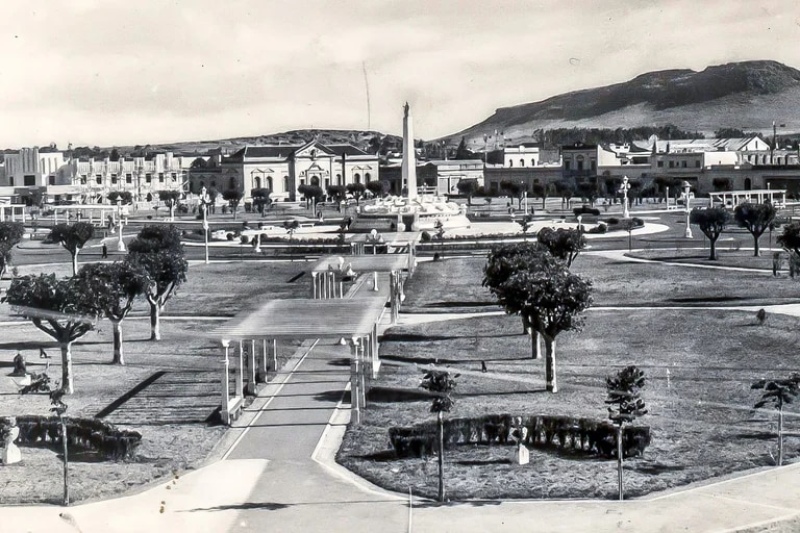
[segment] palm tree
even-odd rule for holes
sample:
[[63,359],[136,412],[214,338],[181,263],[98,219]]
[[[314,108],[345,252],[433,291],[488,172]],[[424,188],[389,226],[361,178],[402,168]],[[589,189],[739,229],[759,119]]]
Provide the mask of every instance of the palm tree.
[[452,409],[454,402],[450,395],[457,383],[454,379],[460,376],[451,377],[448,371],[444,371],[430,370],[425,373],[420,386],[434,394],[430,411],[437,413],[438,431],[438,461],[439,469],[438,502],[445,502],[443,458],[444,454],[444,436],[443,413],[448,412]]
[[783,413],[782,411],[784,404],[792,404],[800,392],[800,374],[794,373],[787,379],[780,379],[772,380],[762,379],[752,384],[750,389],[755,390],[765,390],[760,399],[754,406],[756,410],[770,404],[778,411],[778,441],[779,445],[778,466],[782,466],[783,458]]

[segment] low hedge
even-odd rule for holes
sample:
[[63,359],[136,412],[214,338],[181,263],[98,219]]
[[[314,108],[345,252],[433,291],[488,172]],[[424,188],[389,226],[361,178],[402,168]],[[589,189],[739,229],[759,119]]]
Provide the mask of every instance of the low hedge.
[[[508,445],[517,443],[517,429],[520,424],[528,429],[524,443],[530,447],[577,451],[608,458],[616,457],[616,427],[606,421],[599,422],[592,419],[575,418],[566,416],[530,415],[517,417],[506,414],[468,418],[445,419],[444,426],[445,448],[452,449],[460,445]],[[389,429],[389,439],[398,458],[423,457],[433,454],[437,447],[437,423],[432,421],[409,427],[394,427]],[[623,433],[623,457],[641,456],[651,441],[650,427],[625,425]]]
[[[99,419],[90,419],[65,417],[69,445],[76,447],[83,450],[96,452],[107,460],[126,460],[133,457],[136,449],[141,442],[142,436],[139,432],[135,431],[120,429]],[[54,416],[27,415],[16,417],[16,422],[19,429],[19,436],[16,443],[22,446],[45,446],[61,450],[63,443],[60,420]],[[0,419],[0,434],[5,434],[9,429],[8,418]]]

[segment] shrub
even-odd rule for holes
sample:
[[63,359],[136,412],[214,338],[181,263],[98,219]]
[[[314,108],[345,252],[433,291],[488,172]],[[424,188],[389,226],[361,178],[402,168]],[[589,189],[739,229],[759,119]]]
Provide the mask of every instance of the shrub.
[[597,216],[601,215],[599,209],[589,207],[589,206],[584,205],[580,207],[573,209],[573,212],[576,217],[579,215],[585,215],[587,214]]
[[429,232],[425,231],[424,230],[421,234],[421,241],[424,242],[429,242],[433,239],[432,238]]
[[242,244],[250,244],[251,240],[250,236],[246,235],[242,235],[240,238],[241,245]]
[[591,228],[588,232],[588,233],[597,234],[603,234],[607,232],[607,225],[603,223],[599,223],[597,227]]
[[634,216],[631,220],[635,228],[636,227],[643,227],[645,224],[643,220],[639,218],[635,217]]
[[615,225],[619,224],[619,219],[615,217],[609,217],[606,222],[610,225]]
[[232,233],[227,233],[226,235],[226,239],[229,241],[233,241],[234,239],[234,234]]

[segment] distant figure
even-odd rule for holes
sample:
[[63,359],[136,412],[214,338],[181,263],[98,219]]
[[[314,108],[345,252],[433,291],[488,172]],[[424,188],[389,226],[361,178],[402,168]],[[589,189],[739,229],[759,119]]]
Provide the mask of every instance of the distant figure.
[[481,364],[481,371],[484,373],[488,372],[488,369],[486,363],[482,359]]
[[766,313],[765,309],[761,308],[756,314],[756,318],[759,324],[759,325],[763,325],[767,317],[767,313]]
[[50,357],[44,349],[40,347],[40,355],[39,353],[40,358],[49,359]]
[[777,277],[781,268],[782,258],[780,251],[773,253],[773,276]]
[[12,373],[13,376],[27,376],[26,363],[24,358],[22,354],[18,351],[13,360],[14,369]]
[[108,257],[108,251],[107,246],[104,242],[102,245],[101,251],[102,249],[102,258],[104,258],[104,259]]

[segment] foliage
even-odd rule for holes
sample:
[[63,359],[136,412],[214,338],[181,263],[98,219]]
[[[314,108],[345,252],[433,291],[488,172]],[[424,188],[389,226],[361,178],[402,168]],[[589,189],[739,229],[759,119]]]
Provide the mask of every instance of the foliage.
[[126,205],[131,204],[133,200],[133,194],[129,191],[112,191],[107,195],[107,199],[113,204],[117,204],[117,202],[121,200],[122,205]]
[[303,185],[298,186],[298,191],[302,196],[305,200],[309,201],[313,199],[317,201],[321,200],[323,196],[323,191],[319,186],[306,184],[301,184]]
[[326,192],[331,199],[336,202],[341,202],[346,198],[347,190],[345,186],[341,185],[329,185]]
[[457,189],[459,193],[467,197],[470,204],[472,199],[478,190],[479,186],[477,179],[461,179],[456,185]]
[[596,208],[592,208],[584,205],[573,209],[573,213],[576,217],[578,216],[587,215],[600,216],[600,211]]
[[23,224],[19,222],[0,222],[0,279],[5,272],[7,266],[11,260],[13,255],[12,248],[21,241],[25,231]]
[[466,140],[464,136],[462,136],[455,153],[455,159],[458,160],[467,159],[471,159],[475,157],[475,154],[466,147]]
[[236,218],[237,211],[241,201],[243,197],[243,193],[236,189],[228,189],[223,191],[222,196],[224,200],[228,202],[229,206],[233,212],[234,218]]
[[755,382],[751,385],[751,390],[763,390],[761,398],[755,403],[754,408],[759,409],[771,405],[778,410],[782,410],[784,405],[793,403],[800,393],[800,374],[794,373],[789,378],[783,379],[762,379]]
[[431,392],[433,395],[430,411],[435,413],[444,412],[450,412],[454,404],[451,395],[457,384],[456,380],[459,376],[452,376],[446,371],[430,370],[425,373],[420,385],[420,387]]
[[366,183],[366,189],[370,191],[375,197],[382,197],[386,195],[389,190],[390,186],[389,182],[385,180],[374,180]]
[[642,416],[648,412],[646,408],[644,400],[640,397],[642,389],[646,383],[644,371],[635,366],[629,366],[619,371],[616,375],[606,377],[606,387],[608,395],[605,403],[614,407],[608,407],[609,417],[615,424],[620,425],[633,422],[637,417]]
[[586,245],[586,241],[581,231],[574,229],[569,229],[561,228],[554,230],[549,227],[544,227],[538,232],[537,239],[550,253],[554,257],[566,262],[568,269]]
[[152,224],[144,226],[135,239],[130,242],[129,247],[129,252],[134,253],[145,253],[158,252],[164,250],[181,249],[181,232],[174,225],[168,224]]
[[364,194],[366,190],[366,186],[362,183],[351,183],[346,185],[346,189],[347,193],[351,194],[358,201]]
[[709,260],[716,260],[716,241],[731,219],[730,213],[723,207],[709,207],[707,208],[693,208],[690,214],[690,223],[698,225],[701,231],[709,238],[710,244],[710,253]]
[[158,192],[159,200],[165,203],[166,207],[171,209],[177,206],[181,198],[181,192],[176,190],[164,190]]
[[751,203],[743,203],[736,206],[734,213],[734,218],[738,226],[746,229],[750,232],[754,239],[754,256],[759,256],[759,238],[770,226],[774,221],[777,213],[775,207],[770,203],[757,204]]
[[[527,428],[527,436],[522,442],[527,446],[542,449],[559,449],[571,454],[576,452],[610,458],[615,456],[615,427],[609,423],[586,418],[552,415],[531,415],[515,416],[508,414],[491,414],[470,418],[451,418],[444,420],[444,443],[446,449],[454,449],[459,446],[473,446],[512,445],[519,441],[511,435],[520,426]],[[389,440],[398,458],[423,457],[432,454],[435,448],[437,426],[430,422],[424,422],[413,426],[389,428]],[[651,442],[650,427],[628,426],[623,427],[623,457],[641,456]]]
[[147,289],[149,280],[146,273],[127,262],[115,262],[111,263],[94,263],[85,265],[81,268],[78,277],[86,286],[90,286],[98,297],[97,305],[107,317],[113,320],[121,320],[128,314],[135,298]]
[[782,234],[777,237],[776,242],[786,250],[800,256],[800,223],[795,222],[784,226]]
[[253,199],[253,204],[259,213],[263,214],[265,209],[272,203],[271,196],[272,191],[267,188],[258,188],[251,191],[251,196]]

